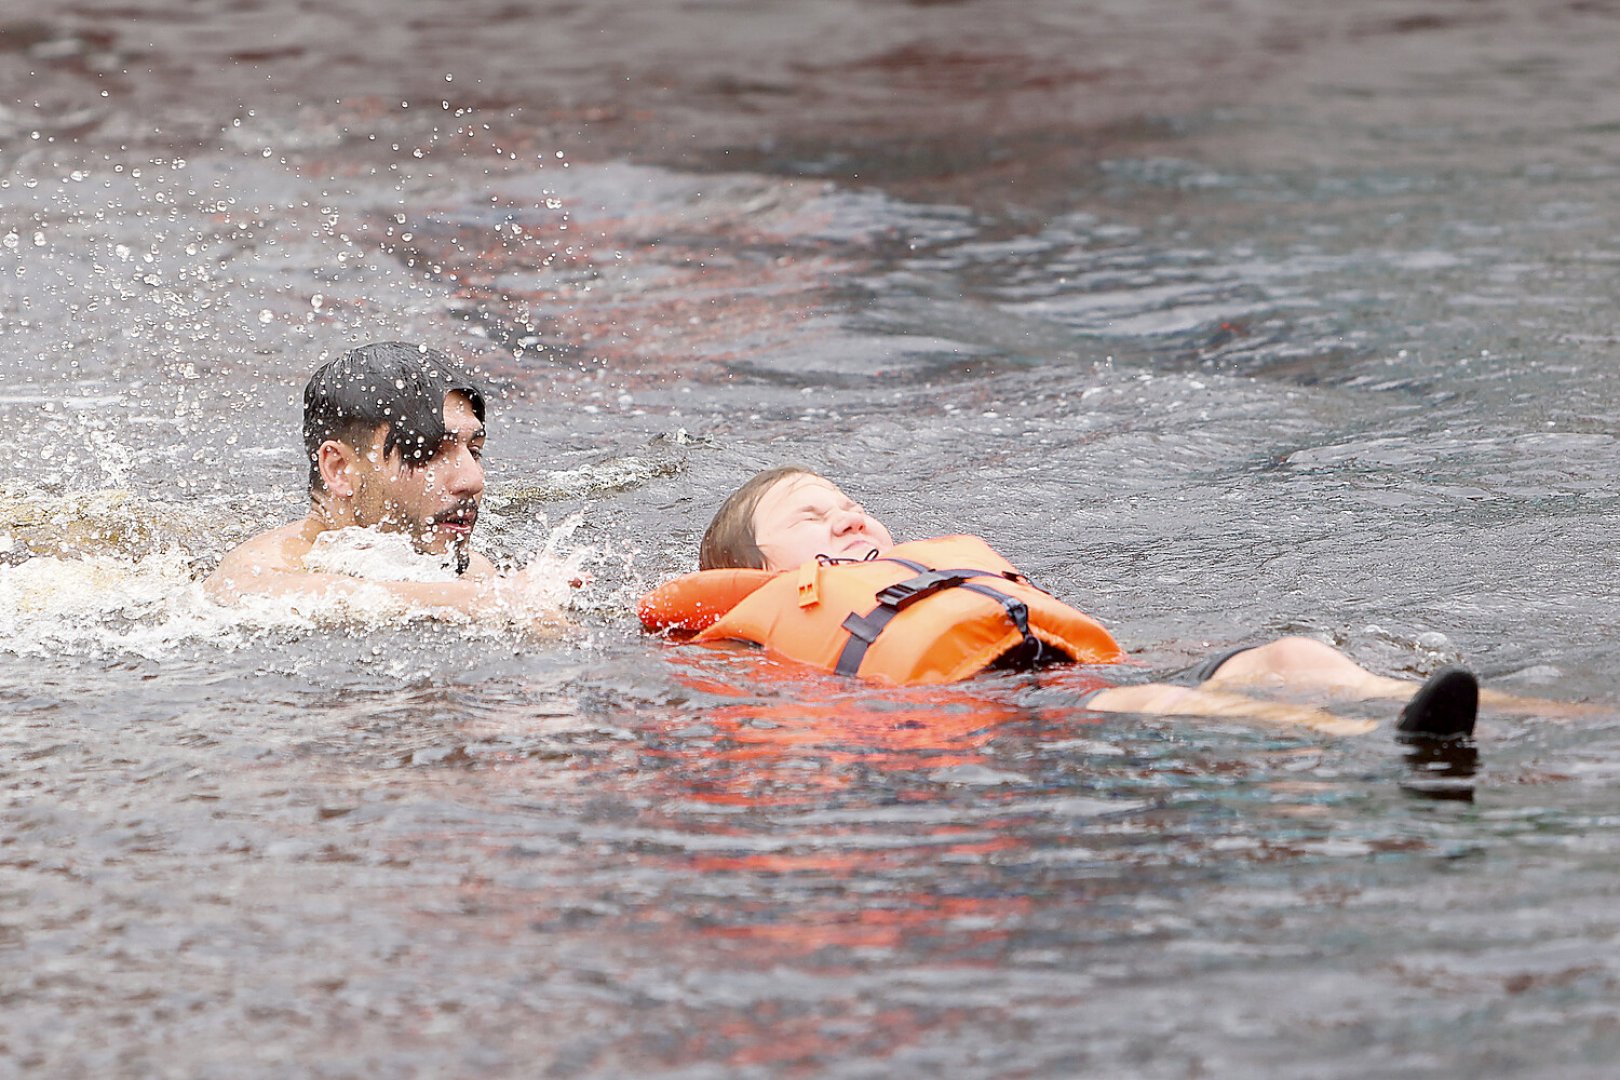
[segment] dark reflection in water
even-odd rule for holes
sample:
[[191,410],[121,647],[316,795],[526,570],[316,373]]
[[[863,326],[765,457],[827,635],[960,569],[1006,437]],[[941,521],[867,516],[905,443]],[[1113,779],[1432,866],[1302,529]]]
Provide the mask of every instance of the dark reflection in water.
[[1447,800],[1473,801],[1476,779],[1480,763],[1479,749],[1470,741],[1453,741],[1445,742],[1421,741],[1408,747],[1405,755],[1410,774],[1403,784],[1404,790],[1425,798]]
[[[1414,676],[1460,661],[1517,693],[1613,702],[1614,294],[1616,25],[1601,4],[1283,4],[809,3],[790,5],[236,3],[150,0],[118,8],[17,0],[0,13],[0,411],[12,450],[0,497],[0,1074],[52,1076],[1605,1076],[1615,1055],[1616,719],[1485,718],[1477,747],[1401,747],[1383,730],[1359,741],[1209,722],[1100,717],[1075,706],[1084,671],[994,676],[949,689],[884,691],[787,669],[752,654],[673,647],[638,634],[629,603],[643,586],[685,569],[718,496],[758,466],[800,459],[843,480],[903,535],[982,532],[1037,581],[1102,618],[1143,661],[1128,677],[1181,668],[1217,646],[1294,632],[1330,640],[1378,671]],[[228,545],[301,509],[296,392],[319,356],[377,337],[429,340],[482,366],[494,387],[484,542],[510,563],[548,543],[589,548],[593,578],[560,636],[220,614],[194,588]]]

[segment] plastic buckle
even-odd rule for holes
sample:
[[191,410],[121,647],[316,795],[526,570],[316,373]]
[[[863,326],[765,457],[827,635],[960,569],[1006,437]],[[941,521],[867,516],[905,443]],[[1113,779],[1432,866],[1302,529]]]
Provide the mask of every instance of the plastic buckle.
[[968,580],[964,576],[943,571],[933,571],[886,587],[876,594],[877,601],[884,606],[902,610],[919,600],[945,589],[959,585]]

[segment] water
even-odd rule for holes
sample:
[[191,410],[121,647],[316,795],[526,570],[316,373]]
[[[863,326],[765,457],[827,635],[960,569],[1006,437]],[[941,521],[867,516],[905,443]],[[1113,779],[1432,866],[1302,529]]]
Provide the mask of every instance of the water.
[[[0,1074],[67,1076],[1602,1076],[1615,1054],[1616,821],[1607,786],[1620,772],[1609,529],[1619,457],[1611,304],[1620,247],[1614,15],[1593,4],[1090,4],[530,5],[244,5],[153,0],[115,13],[17,0],[0,21],[0,422],[9,434],[0,524]],[[1149,671],[1174,669],[1223,644],[1296,631],[1334,642],[1377,671],[1416,676],[1460,659],[1498,688],[1599,704],[1591,718],[1485,717],[1478,771],[1407,759],[1391,740],[1084,713],[1073,672],[882,693],[732,653],[672,648],[637,634],[629,604],[642,587],[688,568],[716,498],[756,468],[794,459],[828,471],[906,536],[970,530],[1113,628]],[[427,341],[477,362],[495,387],[482,544],[509,565],[546,551],[568,627],[442,626],[389,614],[215,609],[195,584],[231,544],[303,512],[297,393],[319,358],[378,337]]]

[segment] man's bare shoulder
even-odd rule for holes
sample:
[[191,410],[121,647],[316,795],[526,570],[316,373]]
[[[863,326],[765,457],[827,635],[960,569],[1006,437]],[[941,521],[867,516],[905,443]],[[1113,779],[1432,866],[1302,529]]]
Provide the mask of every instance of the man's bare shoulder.
[[226,554],[216,569],[205,582],[205,587],[216,596],[241,592],[244,583],[256,576],[275,573],[305,573],[303,560],[313,545],[307,534],[307,520],[298,520],[261,534],[241,544]]

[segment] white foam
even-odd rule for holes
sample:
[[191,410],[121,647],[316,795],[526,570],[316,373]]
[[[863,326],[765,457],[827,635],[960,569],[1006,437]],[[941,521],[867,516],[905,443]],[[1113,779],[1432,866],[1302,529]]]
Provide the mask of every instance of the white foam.
[[0,566],[0,650],[20,656],[82,655],[113,650],[155,659],[181,643],[227,637],[235,617],[208,600],[193,577],[189,558],[173,551],[138,557],[95,555],[79,557],[37,556],[14,566]]
[[456,580],[453,557],[422,554],[415,550],[406,534],[356,526],[327,531],[319,536],[302,562],[307,570],[381,581],[443,582]]
[[[339,626],[362,631],[424,619],[446,619],[446,613],[412,607],[387,588],[385,582],[451,580],[456,576],[443,559],[417,554],[403,535],[352,528],[328,535],[306,561],[311,569],[343,574],[376,584],[344,595],[246,596],[230,606],[217,604],[203,591],[194,555],[173,549],[147,554],[37,555],[14,565],[0,565],[0,653],[29,657],[118,653],[157,659],[202,642],[229,652],[261,639],[269,632],[317,633]],[[591,593],[591,574],[584,568],[599,555],[589,547],[572,548],[568,540],[584,521],[576,514],[558,525],[521,573],[504,577],[489,610],[474,617],[452,618],[473,635],[553,636],[568,629],[567,613]]]

